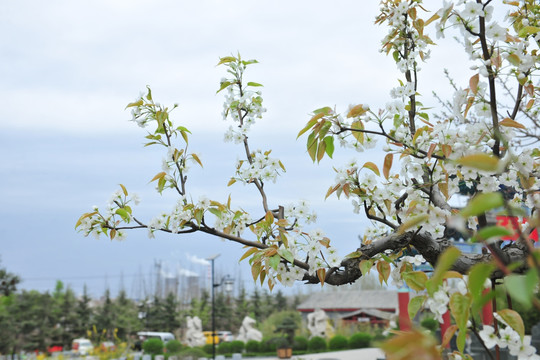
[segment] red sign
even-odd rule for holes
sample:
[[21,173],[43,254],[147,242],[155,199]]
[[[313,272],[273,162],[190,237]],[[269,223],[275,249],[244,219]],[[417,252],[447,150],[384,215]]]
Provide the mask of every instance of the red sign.
[[[520,225],[524,224],[528,222],[528,218],[522,218],[521,223],[519,225],[519,218],[514,216],[504,216],[496,216],[497,224],[498,226],[502,226],[507,228],[514,232],[514,234],[510,236],[503,236],[501,240],[509,240],[514,241],[519,238],[519,232],[516,230],[520,229]],[[535,241],[539,240],[538,232],[536,228],[529,234],[529,238]]]

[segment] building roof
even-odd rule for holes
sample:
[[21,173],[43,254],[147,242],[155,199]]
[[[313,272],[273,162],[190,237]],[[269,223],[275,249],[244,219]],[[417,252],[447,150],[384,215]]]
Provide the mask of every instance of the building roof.
[[354,291],[321,292],[309,295],[307,299],[297,306],[297,310],[302,311],[308,311],[320,308],[326,311],[353,311],[357,309],[394,309],[398,308],[398,292],[387,290],[364,290]]
[[398,314],[385,311],[383,311],[376,309],[359,309],[359,310],[341,315],[340,318],[344,319],[359,315],[363,313],[364,314],[375,317],[380,319],[391,320],[395,320]]

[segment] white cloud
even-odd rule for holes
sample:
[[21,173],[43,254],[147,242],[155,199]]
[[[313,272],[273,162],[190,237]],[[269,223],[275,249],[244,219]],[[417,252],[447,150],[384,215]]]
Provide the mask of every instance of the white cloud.
[[188,253],[186,256],[190,262],[194,263],[195,264],[206,266],[210,265],[210,263],[208,260],[201,258],[197,257],[196,255],[192,255]]

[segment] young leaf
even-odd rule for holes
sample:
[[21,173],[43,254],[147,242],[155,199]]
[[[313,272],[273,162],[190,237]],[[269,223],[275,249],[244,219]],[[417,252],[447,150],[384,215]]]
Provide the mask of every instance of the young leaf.
[[470,200],[466,207],[460,211],[460,215],[466,218],[473,216],[477,216],[483,214],[488,211],[502,206],[504,205],[504,199],[501,193],[497,192],[493,193],[480,193]]
[[526,129],[526,127],[522,124],[512,119],[507,117],[499,122],[500,125],[503,126],[515,128]]
[[418,292],[419,292],[425,289],[425,285],[428,279],[427,275],[424,272],[420,271],[417,271],[413,272],[406,272],[402,274],[402,278],[407,284],[410,288]]
[[497,313],[512,329],[514,329],[520,336],[522,340],[525,334],[525,329],[523,321],[520,315],[516,311],[509,309],[498,310]]
[[402,234],[411,229],[424,222],[430,217],[426,214],[422,214],[412,218],[408,220],[401,224],[397,231],[398,234]]
[[321,286],[324,285],[326,273],[326,269],[323,268],[316,270],[317,276],[321,284]]
[[380,173],[378,168],[377,165],[372,162],[366,162],[363,166],[362,168],[367,168],[374,172],[376,175],[380,176]]
[[194,160],[202,167],[203,167],[203,165],[199,157],[194,153],[191,154],[191,155]]
[[389,177],[390,170],[393,162],[393,154],[390,153],[386,155],[384,159],[383,172],[383,174],[387,180]]
[[426,287],[430,296],[432,296],[439,286],[441,285],[444,275],[451,267],[459,257],[461,253],[457,248],[453,247],[449,247],[438,258],[435,270],[431,278],[426,282]]
[[123,192],[125,196],[128,196],[128,192],[124,185],[123,184],[119,184],[122,189]]
[[382,285],[383,282],[386,283],[390,275],[391,269],[390,264],[385,261],[381,260],[379,261],[378,261],[376,266],[379,273],[379,280]]
[[410,319],[414,319],[414,318],[418,312],[422,307],[425,301],[426,297],[425,295],[420,295],[422,296],[417,296],[411,299],[410,300],[408,306],[408,311],[409,317]]
[[496,171],[499,163],[499,159],[492,155],[481,153],[477,154],[474,154],[466,156],[456,160],[456,163],[464,166],[474,168],[479,170],[491,172]]
[[326,146],[325,150],[327,154],[330,158],[332,158],[334,151],[334,140],[333,136],[326,136],[323,140]]
[[156,180],[162,179],[166,174],[165,172],[161,172],[159,173],[154,176],[150,182],[152,182]]

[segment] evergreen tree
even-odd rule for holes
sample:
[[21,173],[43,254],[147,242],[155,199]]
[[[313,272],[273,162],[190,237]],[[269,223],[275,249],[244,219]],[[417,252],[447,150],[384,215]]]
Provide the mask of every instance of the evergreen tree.
[[178,311],[179,304],[177,299],[173,293],[169,293],[163,302],[160,309],[161,313],[160,317],[162,320],[161,328],[164,331],[173,332],[179,328],[180,324],[178,317],[179,314]]
[[76,321],[75,326],[73,330],[73,337],[85,337],[87,333],[90,329],[92,325],[93,316],[93,312],[90,306],[91,299],[87,292],[87,288],[86,283],[83,288],[83,292],[82,297],[78,300],[76,308]]
[[240,328],[242,321],[244,317],[249,315],[249,303],[247,297],[246,291],[243,286],[240,290],[238,295],[235,300],[234,313],[233,319],[232,320],[231,329],[236,332]]
[[274,303],[274,307],[275,311],[282,311],[289,310],[288,302],[286,297],[283,294],[281,290],[278,290],[275,296]]
[[137,306],[134,301],[128,298],[124,289],[122,289],[115,300],[114,305],[116,316],[116,322],[117,336],[123,340],[129,340],[129,336],[140,330],[141,326],[138,317],[138,311]]
[[110,290],[106,289],[103,303],[98,309],[95,319],[95,324],[98,330],[105,333],[105,337],[112,341],[114,332],[116,320],[116,315],[114,307],[110,295]]
[[259,288],[255,288],[253,293],[251,296],[249,307],[249,310],[252,315],[257,322],[261,322],[262,321],[263,313],[261,297],[260,293],[258,289]]

